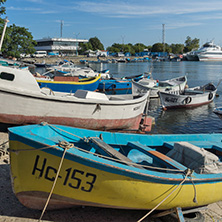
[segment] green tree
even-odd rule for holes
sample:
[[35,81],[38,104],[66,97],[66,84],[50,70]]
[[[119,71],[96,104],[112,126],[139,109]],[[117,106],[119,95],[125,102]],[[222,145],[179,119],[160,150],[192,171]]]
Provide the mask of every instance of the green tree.
[[98,50],[104,50],[104,46],[103,45],[97,37],[92,37],[94,38],[90,38],[89,41],[89,42],[92,46],[92,50],[95,50],[93,51]]
[[[5,0],[0,0],[0,16],[4,14],[5,14],[6,9],[4,9],[6,8],[1,5],[3,4],[7,1]],[[3,23],[4,23],[3,19],[1,17],[0,19],[1,21],[0,22]]]
[[[2,48],[2,53],[5,57],[6,56],[20,57],[20,53],[31,54],[35,52],[34,44],[35,45],[37,44],[36,43],[33,39],[33,37],[27,28],[16,26],[14,24],[6,28],[6,32],[4,38]],[[4,15],[6,10],[2,5],[7,1],[5,0],[0,0],[0,16]],[[0,18],[0,39],[2,34],[4,25],[5,24],[4,19]]]
[[136,43],[134,46],[135,53],[136,51],[138,53],[144,51],[144,49],[148,48],[143,44],[141,43]]
[[90,42],[86,42],[88,43],[81,43],[79,44],[80,48],[79,52],[80,54],[84,54],[87,50],[93,50],[93,48]]
[[107,49],[105,49],[111,53],[116,53],[122,51],[123,47],[123,44],[115,43],[114,44],[113,43],[111,47],[107,47]]
[[194,49],[198,49],[199,47],[199,42],[200,40],[196,38],[192,39],[190,38],[192,37],[187,36],[187,38],[185,42],[184,52],[188,52],[193,50]]
[[152,52],[163,52],[163,44],[161,43],[156,43],[152,46],[151,51]]
[[[7,57],[11,56],[14,57],[19,58],[21,53],[27,54],[31,54],[35,52],[35,48],[33,47],[37,44],[36,43],[33,39],[33,37],[31,33],[29,32],[27,28],[17,26],[14,24],[8,27],[7,27],[3,43],[2,48],[2,52],[3,56],[7,56]],[[2,29],[1,32],[2,34]]]
[[172,53],[177,54],[182,54],[184,49],[184,45],[182,44],[171,44],[170,46],[172,50]]

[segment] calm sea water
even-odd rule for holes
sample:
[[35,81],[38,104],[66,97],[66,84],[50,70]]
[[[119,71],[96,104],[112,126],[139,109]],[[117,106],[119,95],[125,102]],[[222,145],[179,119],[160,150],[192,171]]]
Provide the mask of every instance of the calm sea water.
[[[93,64],[89,65],[95,70],[110,69],[110,73],[115,77],[129,76],[151,71],[154,79],[164,80],[184,75],[187,75],[188,81],[188,86],[191,87],[202,85],[212,81],[216,86],[221,78],[222,80],[222,62],[193,62],[183,61],[181,62],[157,62],[151,63],[147,62],[143,63],[129,63],[107,64],[99,65],[101,64]],[[152,129],[151,133],[155,134],[159,133],[163,134],[188,133],[222,133],[222,122],[217,115],[213,113],[213,107],[222,106],[222,82],[218,87],[218,93],[219,97],[216,97],[212,103],[208,105],[204,105],[196,108],[171,110],[163,111],[161,108],[159,100],[151,100],[148,114],[155,118],[155,124]]]

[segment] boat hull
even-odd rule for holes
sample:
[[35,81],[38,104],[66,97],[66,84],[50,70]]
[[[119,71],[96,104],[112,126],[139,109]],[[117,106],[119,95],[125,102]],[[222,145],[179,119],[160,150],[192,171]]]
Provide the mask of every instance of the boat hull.
[[98,91],[109,95],[122,94],[128,94],[132,93],[132,83],[131,81],[117,80],[101,80],[98,87]]
[[[150,91],[149,97],[152,98],[158,98],[159,96],[159,92],[167,92],[171,91],[178,92],[185,89],[187,83],[187,79],[185,75],[184,77],[175,78],[170,80],[162,81],[160,81],[158,85],[153,85],[153,81],[155,80],[150,80],[151,82],[150,84],[148,79],[146,84],[146,82],[143,83],[141,80],[138,82],[133,81],[132,90],[135,93],[143,93],[147,91]],[[167,86],[163,86],[166,85],[167,83]],[[170,82],[170,86],[169,84]]]
[[176,108],[188,108],[197,107],[203,105],[208,104],[212,102],[215,96],[216,92],[216,90],[212,92],[206,92],[202,94],[190,95],[180,95],[167,93],[161,92],[160,94],[160,98],[162,105],[163,108],[171,109]]
[[[183,174],[180,179],[174,179],[169,176],[168,180],[157,176],[147,175],[111,165],[106,163],[101,164],[96,161],[91,161],[85,157],[78,157],[67,153],[64,160],[59,176],[47,209],[58,209],[83,205],[86,206],[91,206],[111,208],[145,210],[154,208],[159,203],[184,179]],[[17,140],[11,136],[10,145],[10,149],[17,151],[10,154],[11,170],[15,195],[25,207],[42,210],[45,204],[55,178],[62,154],[63,150],[53,149],[45,152],[36,149],[36,147],[42,147],[42,144],[34,143],[34,147],[30,145],[33,142],[22,140]],[[179,206],[183,208],[202,206],[222,199],[221,189],[222,181],[207,182],[206,179],[203,183],[195,182],[196,196],[198,202],[194,202],[194,185],[190,182],[184,185],[176,192],[169,197],[158,209],[170,209]],[[23,151],[19,152],[20,149],[31,151]]]
[[[100,76],[99,76],[92,79],[86,79],[83,81],[80,80],[76,81],[53,81],[41,79],[37,79],[38,85],[39,83],[40,88],[47,87],[54,91],[64,92],[68,92],[74,93],[79,89],[85,90],[94,91],[98,88],[99,84]],[[64,79],[68,77],[63,77]]]
[[59,99],[52,95],[50,96],[32,94],[28,95],[21,92],[4,91],[0,91],[1,104],[8,104],[6,105],[2,105],[0,109],[0,122],[4,123],[21,125],[28,124],[40,123],[44,121],[51,123],[73,126],[84,128],[104,130],[117,129],[129,129],[138,130],[143,112],[146,104],[146,97],[133,102],[127,101],[123,101],[120,103],[117,101],[110,102],[106,101],[98,101],[93,102],[86,99],[76,99],[72,96],[66,96]]

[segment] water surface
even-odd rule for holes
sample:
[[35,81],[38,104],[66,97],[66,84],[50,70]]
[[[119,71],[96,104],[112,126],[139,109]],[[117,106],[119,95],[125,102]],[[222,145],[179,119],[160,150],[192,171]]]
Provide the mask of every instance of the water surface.
[[[128,63],[106,64],[101,65],[99,64],[90,64],[92,68],[97,70],[110,69],[110,73],[115,77],[129,76],[152,71],[152,75],[154,79],[164,80],[184,75],[187,75],[189,87],[203,85],[209,82],[213,82],[216,86],[222,77],[222,62],[193,62],[184,61],[180,62],[156,62],[152,63],[148,62],[138,63]],[[155,118],[155,124],[152,129],[151,133],[155,134],[160,133],[168,134],[183,133],[222,133],[222,122],[217,115],[213,113],[213,107],[222,106],[222,82],[218,87],[218,95],[211,104],[189,109],[179,109],[163,111],[161,108],[159,100],[151,100],[148,114]]]

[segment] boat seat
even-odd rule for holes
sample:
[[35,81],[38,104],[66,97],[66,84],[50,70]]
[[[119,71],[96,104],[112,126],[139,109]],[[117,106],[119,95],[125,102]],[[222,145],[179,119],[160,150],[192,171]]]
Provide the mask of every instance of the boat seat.
[[90,136],[89,141],[101,154],[107,154],[112,157],[116,158],[122,161],[126,164],[130,166],[134,166],[138,168],[143,168],[134,163],[127,157],[122,154],[106,143],[99,138],[97,137],[91,137]]
[[149,147],[138,142],[128,142],[130,143],[126,144],[132,148],[136,148],[141,151],[158,160],[159,160],[169,167],[174,169],[178,169],[184,171],[188,168],[184,166],[178,162],[167,156]]

